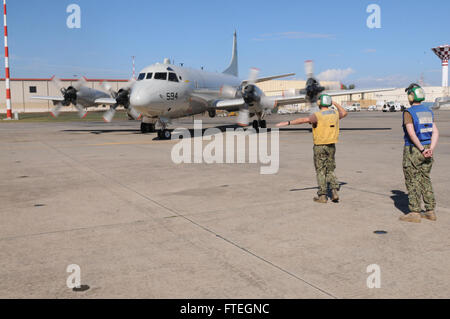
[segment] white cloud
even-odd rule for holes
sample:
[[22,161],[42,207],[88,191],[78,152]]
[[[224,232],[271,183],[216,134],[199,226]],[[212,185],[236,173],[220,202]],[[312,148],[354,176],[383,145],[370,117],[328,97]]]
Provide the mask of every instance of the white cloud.
[[269,33],[264,34],[260,35],[252,40],[257,41],[279,40],[283,39],[330,39],[334,38],[334,35],[330,34],[315,33],[296,31],[291,31],[291,32]]
[[351,68],[348,68],[346,69],[329,69],[324,71],[319,74],[318,74],[317,78],[320,80],[327,81],[341,81],[348,77],[351,74],[356,72]]

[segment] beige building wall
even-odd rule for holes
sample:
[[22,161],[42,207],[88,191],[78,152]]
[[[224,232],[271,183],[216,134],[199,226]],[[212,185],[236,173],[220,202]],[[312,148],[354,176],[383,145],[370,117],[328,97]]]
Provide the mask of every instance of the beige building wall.
[[[61,96],[59,89],[52,83],[51,79],[11,79],[11,99],[13,112],[25,113],[26,112],[49,112],[53,106],[52,101],[38,100],[30,99],[34,96]],[[0,79],[0,113],[5,114],[6,112],[6,98],[5,79]],[[103,90],[101,83],[105,80],[101,79],[88,79],[85,85],[91,88]],[[126,84],[127,80],[121,80],[114,79],[106,81],[110,84],[113,89],[117,91]],[[72,79],[62,79],[61,81],[64,87],[67,87],[72,85],[78,80]],[[66,111],[75,111],[74,107],[68,107],[63,109]],[[36,93],[30,93],[30,87],[36,87]],[[91,110],[99,109],[100,111],[105,109],[101,106],[98,108],[91,108]]]

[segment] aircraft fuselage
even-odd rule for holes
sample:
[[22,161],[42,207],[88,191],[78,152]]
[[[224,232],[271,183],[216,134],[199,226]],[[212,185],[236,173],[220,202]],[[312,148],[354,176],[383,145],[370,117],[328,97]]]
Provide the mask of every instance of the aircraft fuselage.
[[202,113],[208,110],[209,105],[201,99],[196,99],[193,93],[199,90],[219,90],[224,85],[238,87],[241,83],[238,77],[226,74],[209,72],[176,66],[171,64],[158,64],[160,63],[149,66],[141,71],[137,80],[132,89],[130,97],[130,105],[147,118],[161,118],[172,119]]

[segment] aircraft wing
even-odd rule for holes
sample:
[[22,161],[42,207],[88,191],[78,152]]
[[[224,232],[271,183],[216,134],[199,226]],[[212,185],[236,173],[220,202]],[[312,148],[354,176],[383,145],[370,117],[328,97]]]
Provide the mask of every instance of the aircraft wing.
[[[197,93],[192,95],[194,98],[199,99],[210,105],[214,108],[220,110],[234,111],[237,110],[245,104],[244,100],[242,98],[226,99],[217,99],[212,96],[213,95]],[[303,103],[305,103],[307,98],[305,94],[298,94],[300,95],[286,96],[266,96],[265,104],[269,105],[273,104],[274,107]],[[383,89],[376,89],[354,90],[344,90],[329,92],[323,92],[332,96],[339,96],[351,94],[357,94],[387,91],[395,90],[395,88],[387,88]]]
[[371,93],[375,92],[390,91],[397,89],[395,88],[385,88],[381,89],[374,89],[354,90],[348,90],[328,91],[323,92],[331,96],[337,96],[353,94]]
[[234,111],[238,110],[244,104],[244,100],[242,98],[230,99],[218,99],[216,94],[212,91],[202,91],[202,93],[197,92],[191,94],[191,102],[195,102],[209,107],[213,109],[221,110]]
[[[295,75],[295,73],[287,73],[289,74],[284,74],[272,76],[266,77],[257,78],[254,82],[255,83],[259,83],[276,79],[288,77]],[[249,83],[249,80],[244,80],[242,83],[242,85],[247,85],[245,84]]]
[[279,106],[295,104],[304,103],[306,102],[306,95],[304,94],[300,95],[297,95],[288,97],[280,96],[276,96],[270,97],[272,96],[267,97],[270,99],[273,99],[274,103],[274,105],[278,107]]
[[102,105],[113,105],[117,103],[117,101],[115,99],[111,98],[99,98],[94,101],[95,104]]
[[[290,105],[293,104],[306,103],[306,95],[303,94],[299,95],[286,97],[282,96],[267,97],[274,100],[276,106]],[[353,90],[344,90],[332,91],[328,91],[322,92],[331,96],[339,96],[353,94],[358,94],[378,92],[395,90],[395,88],[384,88],[382,89],[375,89]]]
[[62,97],[58,97],[42,96],[32,96],[31,99],[45,100],[59,102],[63,102],[64,100],[64,98]]

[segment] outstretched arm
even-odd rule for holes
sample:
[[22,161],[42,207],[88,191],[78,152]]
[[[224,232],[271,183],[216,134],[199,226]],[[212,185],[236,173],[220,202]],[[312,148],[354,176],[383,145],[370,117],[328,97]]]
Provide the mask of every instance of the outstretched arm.
[[277,124],[276,123],[276,127],[279,127],[291,125],[305,124],[309,123],[313,123],[313,119],[310,117],[306,117],[308,118],[299,118],[291,121],[281,122]]

